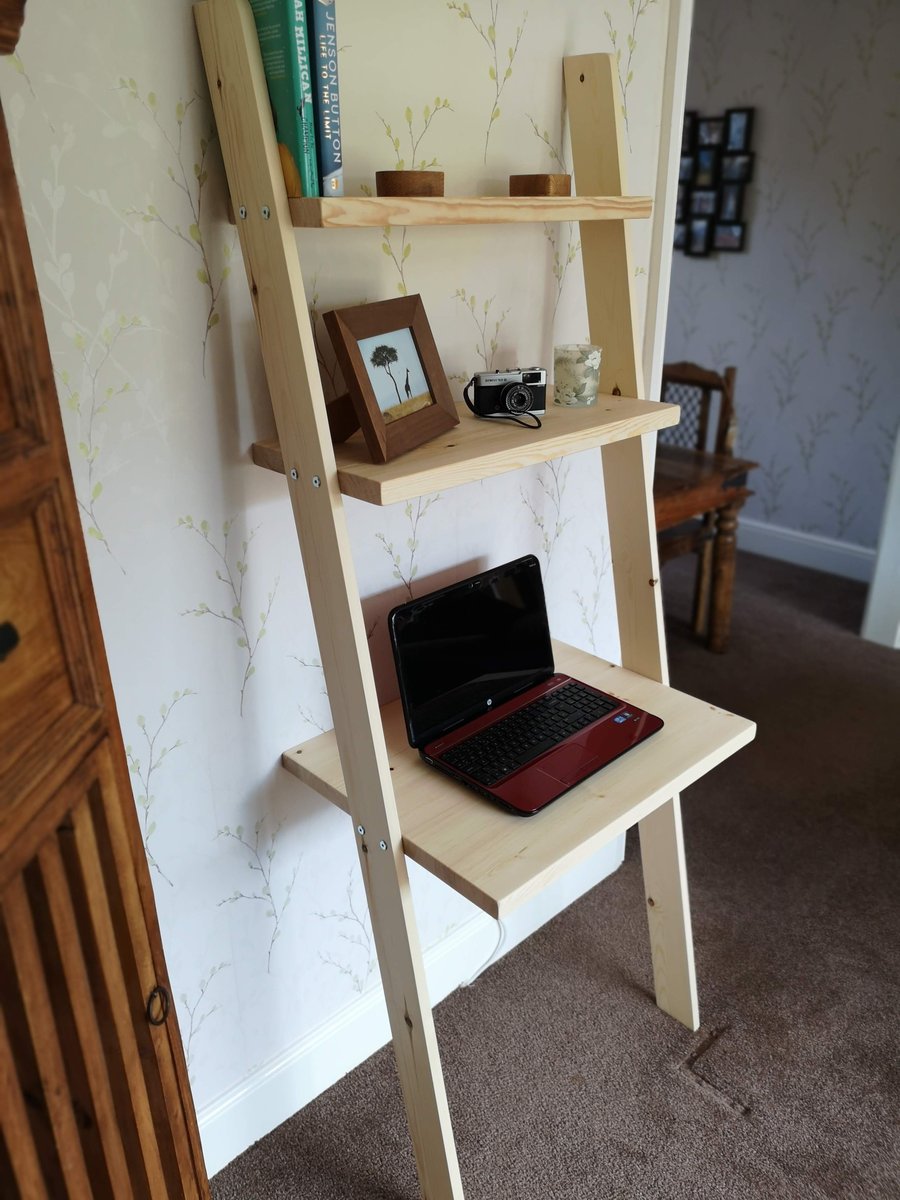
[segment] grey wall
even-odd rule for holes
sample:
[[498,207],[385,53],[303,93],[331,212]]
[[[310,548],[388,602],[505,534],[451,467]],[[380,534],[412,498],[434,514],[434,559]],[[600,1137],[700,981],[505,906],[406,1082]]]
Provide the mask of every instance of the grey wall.
[[697,0],[688,81],[688,107],[712,115],[736,106],[755,105],[756,170],[744,204],[748,223],[748,252],[697,259],[675,253],[666,350],[666,360],[689,358],[716,369],[735,364],[740,427],[739,452],[760,462],[746,515],[762,522],[871,548],[877,541],[900,410],[897,387],[900,370],[900,225],[897,200],[900,160],[900,1],[798,0]]

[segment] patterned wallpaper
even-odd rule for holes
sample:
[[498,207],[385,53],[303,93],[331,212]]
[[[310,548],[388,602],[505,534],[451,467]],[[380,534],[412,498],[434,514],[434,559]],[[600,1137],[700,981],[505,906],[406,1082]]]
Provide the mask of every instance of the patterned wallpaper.
[[756,106],[754,180],[747,189],[748,253],[700,260],[674,256],[666,359],[688,358],[716,369],[737,366],[738,452],[761,463],[751,482],[757,493],[744,511],[760,521],[868,547],[877,542],[900,411],[896,382],[900,373],[900,224],[896,199],[900,151],[900,74],[896,50],[900,40],[900,4],[895,0],[799,0],[787,6],[771,0],[696,0],[688,83],[688,106],[709,114],[744,105]]
[[[197,1104],[208,1105],[377,984],[377,963],[348,819],[281,771],[281,750],[331,726],[329,707],[283,479],[252,466],[248,446],[274,431],[243,267],[226,211],[223,175],[189,6],[180,0],[145,3],[77,0],[63,7],[32,0],[18,57],[0,64],[0,90],[13,143],[115,690]],[[573,0],[527,9],[523,0],[392,0],[390,22],[371,0],[340,0],[339,21],[347,192],[358,194],[399,157],[441,163],[450,193],[504,192],[509,172],[552,170],[568,158],[561,115],[563,54],[619,49],[635,192],[653,193],[667,6],[654,0],[610,0],[608,10]],[[542,557],[556,634],[612,657],[618,653],[598,455],[588,454],[382,510],[348,500],[347,516],[380,690],[393,692],[383,616],[394,603],[474,570],[532,550]],[[321,345],[326,390],[335,373],[319,312],[350,303],[419,291],[453,388],[480,368],[549,362],[552,344],[586,337],[577,226],[500,229],[308,231],[298,234],[309,301]],[[413,884],[423,945],[434,946],[475,910],[413,865]],[[649,229],[636,233],[637,288],[642,296]]]

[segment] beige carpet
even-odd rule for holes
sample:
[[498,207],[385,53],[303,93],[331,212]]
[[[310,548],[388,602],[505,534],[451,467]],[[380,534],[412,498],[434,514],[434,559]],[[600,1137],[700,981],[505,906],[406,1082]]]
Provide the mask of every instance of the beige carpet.
[[[758,720],[758,740],[685,794],[683,805],[703,1028],[692,1034],[654,1008],[636,839],[622,869],[435,1011],[467,1200],[896,1200],[900,1193],[900,820],[900,654],[857,639],[866,589],[858,584],[741,554],[732,643],[724,657],[708,654],[685,630],[690,580],[685,563],[671,563],[664,576],[673,685]],[[212,1183],[215,1200],[412,1200],[419,1195],[390,1048],[379,1053],[223,1170]]]

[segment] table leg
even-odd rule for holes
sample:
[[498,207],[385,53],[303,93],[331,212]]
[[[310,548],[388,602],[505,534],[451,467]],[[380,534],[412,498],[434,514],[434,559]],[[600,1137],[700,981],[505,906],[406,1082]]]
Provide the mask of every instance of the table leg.
[[698,551],[698,560],[695,583],[693,610],[693,632],[699,636],[706,634],[709,624],[710,596],[712,585],[713,540],[715,533],[715,514],[711,512],[704,515],[703,522],[702,542]]
[[741,502],[724,506],[717,511],[713,558],[712,601],[709,626],[709,648],[713,651],[722,653],[726,648],[730,630],[736,555],[736,532]]

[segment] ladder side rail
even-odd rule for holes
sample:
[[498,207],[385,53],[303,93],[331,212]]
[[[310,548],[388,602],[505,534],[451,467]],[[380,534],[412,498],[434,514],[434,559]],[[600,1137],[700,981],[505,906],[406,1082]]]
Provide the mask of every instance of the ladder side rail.
[[257,324],[332,711],[354,828],[364,830],[356,838],[422,1194],[428,1200],[462,1200],[461,1184],[397,814],[364,625],[292,223],[275,138],[254,21],[247,0],[203,0],[194,11]]
[[[601,449],[622,664],[667,685],[668,681],[652,483],[655,441],[653,434],[605,446]],[[675,796],[639,824],[642,863],[656,1001],[661,1008],[693,1030],[700,1025],[679,795]],[[644,384],[633,292],[633,272],[627,222],[581,222],[583,268],[591,341],[602,346],[600,391],[644,398]],[[564,69],[576,186],[580,194],[626,195],[622,102],[614,55],[593,54],[565,58]]]

